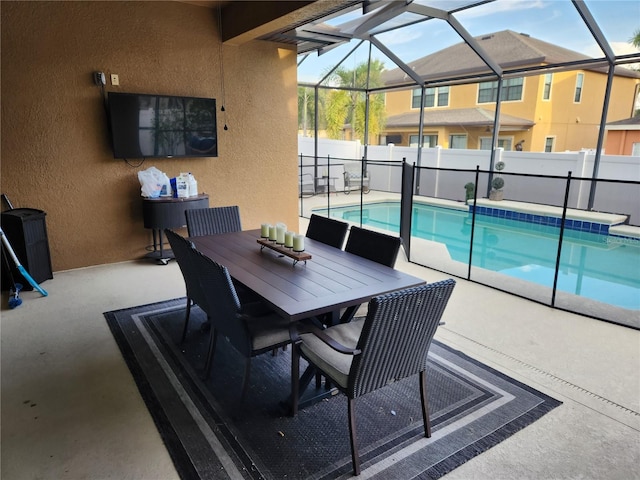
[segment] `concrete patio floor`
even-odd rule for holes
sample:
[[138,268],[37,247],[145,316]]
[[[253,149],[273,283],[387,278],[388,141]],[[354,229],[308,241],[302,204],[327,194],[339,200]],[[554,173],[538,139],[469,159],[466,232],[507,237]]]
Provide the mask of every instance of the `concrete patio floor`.
[[[140,260],[54,273],[54,279],[42,283],[49,294],[46,298],[35,292],[22,292],[23,305],[8,311],[6,292],[2,296],[1,327],[1,454],[2,479],[178,479],[177,473],[105,321],[102,312],[184,296],[185,292],[182,277],[175,261],[164,267]],[[448,474],[444,479],[640,479],[640,331],[553,309],[458,278],[457,285],[445,315],[446,325],[439,328],[436,338],[476,359],[565,403],[528,427]],[[448,276],[407,262],[401,255],[396,268],[434,282]],[[306,231],[306,220],[301,218],[300,231]]]

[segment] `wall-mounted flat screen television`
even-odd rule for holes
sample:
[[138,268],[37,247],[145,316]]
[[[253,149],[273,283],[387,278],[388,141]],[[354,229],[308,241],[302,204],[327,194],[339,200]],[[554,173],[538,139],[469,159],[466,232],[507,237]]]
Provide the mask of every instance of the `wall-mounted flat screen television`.
[[126,159],[161,157],[165,158],[180,157],[217,157],[216,99],[145,94],[109,92],[108,99],[110,130],[114,157]]

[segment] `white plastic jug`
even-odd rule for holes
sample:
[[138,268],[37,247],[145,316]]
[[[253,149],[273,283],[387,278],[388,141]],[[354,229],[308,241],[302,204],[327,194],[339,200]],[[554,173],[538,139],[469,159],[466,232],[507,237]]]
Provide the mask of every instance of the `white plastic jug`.
[[190,173],[188,173],[187,187],[188,193],[188,197],[198,196],[198,191],[197,182],[194,176]]

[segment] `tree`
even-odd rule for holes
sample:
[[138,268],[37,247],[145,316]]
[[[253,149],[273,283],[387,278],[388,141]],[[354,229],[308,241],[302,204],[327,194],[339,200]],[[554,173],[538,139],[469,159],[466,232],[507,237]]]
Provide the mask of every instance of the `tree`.
[[[298,129],[302,131],[302,136],[308,136],[308,132],[314,130],[315,112],[315,101],[314,88],[310,87],[298,86]],[[326,93],[325,89],[319,89],[318,92],[318,114],[319,130],[326,130],[326,122],[324,112],[324,108]]]
[[[631,39],[629,40],[631,44],[635,46],[636,48],[640,48],[640,28],[634,32],[634,33]],[[636,108],[634,112],[634,116],[640,116],[640,108]],[[637,97],[636,102],[636,106],[638,106],[638,102],[640,101]]]
[[[359,139],[368,143],[364,137],[365,130],[366,98],[365,89],[383,86],[381,75],[385,65],[379,60],[372,60],[369,72],[369,65],[365,62],[358,65],[353,70],[338,68],[331,77],[331,83],[340,89],[329,90],[326,101],[326,111],[327,135],[331,138],[338,139],[342,138],[342,132],[346,124],[350,125],[353,139]],[[370,137],[375,137],[384,129],[386,117],[383,94],[370,94],[369,99],[369,117],[368,132]],[[346,90],[350,87],[354,90]]]
[[629,40],[635,47],[640,48],[640,29],[637,29],[634,33],[631,39]]

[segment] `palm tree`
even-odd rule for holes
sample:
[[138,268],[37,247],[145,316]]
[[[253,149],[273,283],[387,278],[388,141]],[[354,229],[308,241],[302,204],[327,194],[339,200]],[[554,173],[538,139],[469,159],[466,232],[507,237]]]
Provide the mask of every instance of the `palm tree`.
[[[314,88],[302,86],[298,86],[298,129],[302,131],[302,136],[308,136],[308,131],[314,129],[315,109],[315,101]],[[318,111],[319,130],[324,130],[326,127],[326,122],[324,118],[324,107],[326,95],[326,91],[323,89],[319,89],[318,92]]]
[[[366,61],[358,65],[353,70],[338,68],[332,76],[331,81],[335,86],[343,88],[329,91],[326,102],[327,135],[331,138],[338,139],[342,138],[342,132],[346,124],[350,124],[353,139],[364,140],[365,127],[366,99],[365,89],[383,86],[381,75],[385,65],[379,60],[371,60],[370,69]],[[380,133],[385,125],[385,119],[384,98],[383,94],[370,94],[369,99],[369,119],[368,132],[370,137],[374,137]]]
[[631,39],[629,40],[631,44],[638,48],[640,48],[640,29],[637,29],[634,33]]

